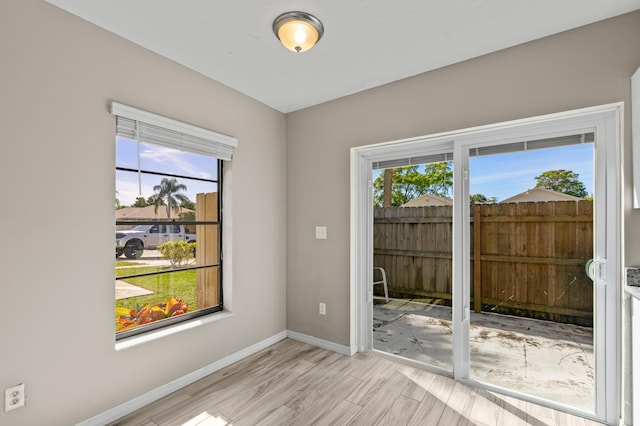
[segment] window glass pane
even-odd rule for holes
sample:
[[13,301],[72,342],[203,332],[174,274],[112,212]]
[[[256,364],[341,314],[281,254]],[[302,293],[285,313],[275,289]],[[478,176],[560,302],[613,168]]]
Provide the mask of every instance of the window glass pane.
[[[153,305],[164,303],[168,299],[179,299],[190,306],[188,312],[214,307],[220,304],[218,275],[219,259],[219,225],[211,224],[186,226],[174,224],[140,224],[128,230],[116,232],[116,319],[124,316],[127,329],[142,324],[133,325],[126,319],[132,316],[123,314],[122,307],[139,310],[147,304]],[[187,232],[195,228],[194,235]],[[212,266],[199,269],[193,267]]]
[[[154,172],[213,180],[217,180],[217,159],[213,157],[187,152],[148,143],[140,143],[140,169],[143,171]],[[137,170],[138,166],[138,145],[137,141],[128,139],[122,137],[118,137],[116,143],[116,167],[132,168]]]
[[[118,137],[116,141],[116,195],[115,209],[116,235],[115,296],[116,300],[115,325],[118,339],[168,324],[222,309],[221,289],[219,271],[221,264],[220,254],[219,173],[220,161],[214,158],[149,144]],[[138,168],[138,148],[140,153],[140,172]]]
[[[218,183],[185,178],[164,177],[159,175],[116,170],[116,219],[121,220],[158,219],[168,219],[195,220],[195,202],[198,193],[218,193]],[[167,192],[171,187],[172,209],[167,210]]]
[[128,139],[121,137],[116,137],[116,167],[119,167],[136,169],[138,168],[137,149],[137,141]]
[[[116,284],[116,306],[115,327],[116,331],[122,331],[148,324],[158,325],[157,321],[161,321],[179,316],[192,314],[200,310],[214,307],[219,304],[218,267],[199,269],[187,269],[161,274],[117,279]],[[128,273],[144,273],[149,272],[149,266],[137,266],[124,265],[115,267],[118,275],[126,269]]]
[[594,303],[593,283],[585,273],[585,265],[593,256],[594,143],[557,146],[572,139],[544,139],[535,149],[512,151],[501,145],[483,147],[483,152],[496,154],[470,157],[469,182],[472,198],[472,218],[468,229],[471,236],[469,290],[473,303],[470,319],[470,375],[474,379],[497,386],[591,412],[595,412]]
[[393,168],[374,172],[373,255],[373,348],[382,351],[448,370],[453,370],[452,298],[453,162],[438,161],[452,154],[445,152],[438,155],[429,155],[435,162]]
[[[218,240],[219,224],[173,224],[169,225],[163,224],[121,224],[119,228],[116,232],[116,258],[126,259],[136,261],[135,266],[143,265],[148,268],[155,268],[153,272],[174,267],[200,266],[217,264],[219,247]],[[163,249],[162,245],[169,242],[196,243],[188,252],[183,250],[176,253]],[[125,270],[121,275],[128,275]]]
[[217,161],[215,158],[146,143],[141,143],[140,148],[140,154],[141,170],[150,171],[215,180],[217,177]]

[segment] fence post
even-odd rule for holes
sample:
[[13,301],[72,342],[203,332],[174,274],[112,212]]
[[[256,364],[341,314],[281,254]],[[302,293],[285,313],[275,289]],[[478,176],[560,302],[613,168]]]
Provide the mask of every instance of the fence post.
[[474,310],[477,314],[481,312],[482,303],[481,296],[482,292],[481,287],[481,238],[481,204],[474,204],[474,278]]

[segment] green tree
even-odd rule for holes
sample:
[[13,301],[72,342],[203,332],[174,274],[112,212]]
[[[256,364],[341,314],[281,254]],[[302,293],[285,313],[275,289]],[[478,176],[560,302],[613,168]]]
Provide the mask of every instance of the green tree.
[[550,190],[582,198],[586,197],[588,194],[584,184],[578,179],[579,175],[573,171],[561,169],[547,171],[534,178],[536,181],[536,187]]
[[196,203],[188,199],[181,201],[180,206],[180,207],[191,210],[195,211],[196,207]]
[[485,203],[496,203],[498,198],[494,197],[488,197],[483,194],[477,193],[475,194],[471,194],[470,197],[470,204]]
[[196,212],[195,214],[196,207],[196,203],[188,199],[186,200],[181,201],[180,206],[182,208],[192,210],[190,211],[184,211],[179,214],[179,218],[182,220],[189,221],[195,221],[196,219]]
[[424,174],[427,185],[426,193],[432,194],[444,197],[450,196],[452,192],[453,182],[453,172],[451,168],[451,164],[448,162],[440,162],[438,163],[432,163],[425,166]]
[[157,214],[158,207],[163,204],[166,206],[167,216],[170,220],[171,216],[171,212],[178,212],[179,208],[178,202],[186,202],[189,200],[187,196],[180,193],[187,190],[186,185],[178,183],[178,181],[174,178],[163,178],[159,185],[154,186],[153,189],[155,193],[152,197],[152,204],[155,205],[155,211]]
[[137,197],[135,201],[131,206],[132,207],[145,207],[149,205],[145,199],[143,198],[145,197]]
[[148,206],[154,205],[155,206],[165,206],[166,204],[164,200],[165,199],[159,198],[157,194],[155,194],[150,196],[143,202]]
[[189,211],[185,212],[181,212],[178,217],[182,220],[187,221],[194,221],[196,220],[196,216],[195,211]]
[[[437,195],[445,197],[450,195],[453,183],[453,174],[451,168],[450,163],[446,162],[432,163],[424,166],[423,172],[418,171],[421,166],[417,165],[400,167],[393,169],[391,179],[391,206],[399,206],[422,195],[429,194]],[[384,191],[384,174],[382,174],[373,182],[374,192],[374,205],[379,207],[383,205]]]

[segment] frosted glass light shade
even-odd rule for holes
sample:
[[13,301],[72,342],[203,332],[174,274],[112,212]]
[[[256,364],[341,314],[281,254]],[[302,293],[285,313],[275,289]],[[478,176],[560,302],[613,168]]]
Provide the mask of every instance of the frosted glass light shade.
[[323,24],[316,17],[304,12],[288,12],[277,17],[274,21],[273,26],[273,30],[275,34],[284,46],[289,50],[300,53],[309,50],[319,41],[323,34],[324,30]]

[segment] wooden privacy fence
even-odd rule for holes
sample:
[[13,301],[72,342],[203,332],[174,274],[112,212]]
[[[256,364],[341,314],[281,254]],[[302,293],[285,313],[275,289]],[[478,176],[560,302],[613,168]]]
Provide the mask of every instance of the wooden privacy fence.
[[[489,311],[591,326],[593,316],[593,284],[584,271],[585,263],[592,257],[593,235],[593,202],[588,200],[570,201],[481,204],[471,205],[472,217],[467,229],[471,239],[470,289],[472,306],[476,312]],[[430,207],[395,207],[374,209],[374,265],[385,268],[390,292],[395,297],[433,299],[440,303],[450,304],[452,287],[452,206],[434,206]]]

